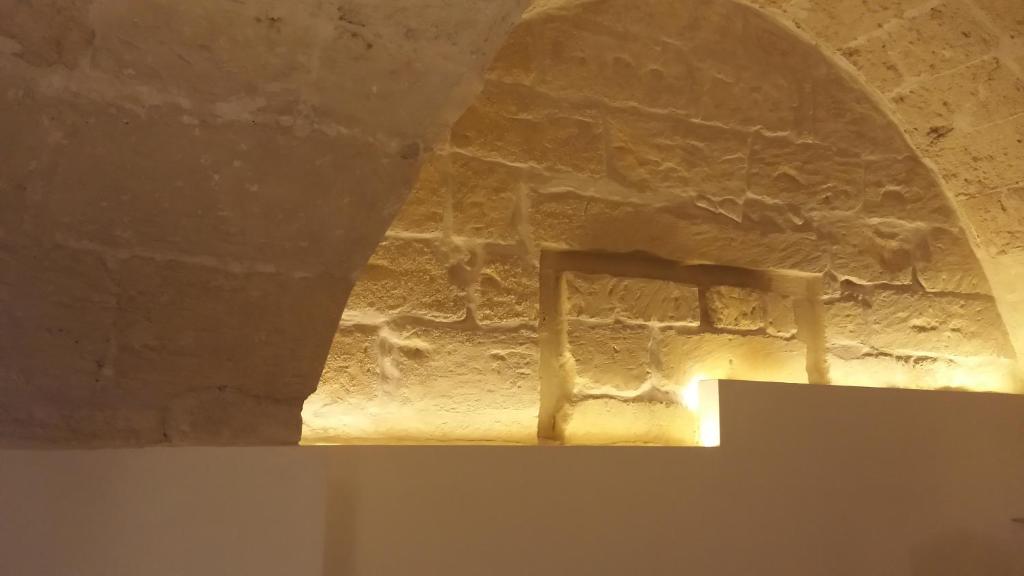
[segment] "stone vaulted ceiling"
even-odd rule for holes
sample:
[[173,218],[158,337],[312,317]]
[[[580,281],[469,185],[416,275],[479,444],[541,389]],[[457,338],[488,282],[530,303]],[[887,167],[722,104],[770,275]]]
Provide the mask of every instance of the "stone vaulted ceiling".
[[[298,441],[302,402],[314,390],[350,289],[411,189],[423,161],[478,92],[484,70],[525,8],[525,2],[460,0],[247,2],[0,1],[0,404],[0,439],[9,444],[288,443]],[[1013,344],[1024,345],[1024,229],[1024,88],[1024,4],[1014,0],[875,1],[857,0],[796,0],[757,2],[771,18],[816,43],[823,54],[853,75],[936,174],[985,272]],[[527,19],[574,8],[571,2],[537,2]],[[928,247],[940,254],[960,247],[935,241]],[[700,10],[702,2],[656,3]],[[623,24],[644,16],[625,9]],[[653,20],[650,35],[672,22]]]

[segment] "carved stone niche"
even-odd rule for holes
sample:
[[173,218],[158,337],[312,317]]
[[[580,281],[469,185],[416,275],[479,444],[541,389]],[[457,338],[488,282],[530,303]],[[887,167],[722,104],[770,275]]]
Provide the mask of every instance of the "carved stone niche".
[[697,419],[681,399],[688,384],[705,379],[731,379],[823,383],[827,380],[820,276],[786,271],[766,271],[715,265],[685,265],[644,255],[550,251],[541,254],[540,307],[540,410],[537,436],[543,441],[573,444],[643,444],[696,445]]

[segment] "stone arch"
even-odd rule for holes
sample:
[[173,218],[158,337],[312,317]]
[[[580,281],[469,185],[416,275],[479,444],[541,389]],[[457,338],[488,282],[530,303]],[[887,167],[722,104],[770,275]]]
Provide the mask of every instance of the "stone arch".
[[416,187],[353,290],[318,388],[304,408],[306,441],[429,440],[532,442],[540,435],[572,442],[688,443],[689,415],[673,398],[688,379],[697,375],[855,384],[1013,388],[1013,352],[980,264],[939,181],[869,91],[817,48],[756,9],[731,1],[598,0],[536,4],[512,32],[487,74],[482,94],[453,127],[448,142],[427,160]]

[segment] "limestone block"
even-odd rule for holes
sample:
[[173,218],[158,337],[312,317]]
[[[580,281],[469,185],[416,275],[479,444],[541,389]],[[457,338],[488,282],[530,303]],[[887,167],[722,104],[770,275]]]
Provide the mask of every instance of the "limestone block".
[[599,123],[576,117],[562,116],[542,118],[509,117],[475,104],[452,126],[451,143],[457,149],[488,158],[499,159],[512,163],[533,164],[553,169],[596,175],[604,172],[604,140],[602,127]]
[[819,273],[828,267],[828,254],[824,244],[811,232],[780,231],[772,228],[765,230],[755,223],[739,223],[727,216],[707,213],[698,217],[691,214],[677,214],[671,209],[646,207],[622,202],[586,197],[570,193],[535,193],[530,196],[529,221],[534,241],[544,246],[620,252],[643,251],[668,259],[686,263],[712,263],[759,269],[790,270]]
[[749,146],[749,136],[741,131],[684,120],[665,115],[635,112],[617,112],[609,117],[608,177],[620,184],[654,198],[701,194],[742,198],[745,191],[746,152]]
[[662,335],[659,348],[666,381],[677,387],[683,386],[693,378],[710,379],[715,378],[807,383],[806,347],[798,340],[786,340],[769,336],[751,336],[724,334],[687,334],[665,331]]
[[452,192],[452,206],[453,232],[458,236],[507,242],[514,242],[518,236],[516,222],[522,176],[522,170],[502,163],[484,160],[455,152],[449,155],[450,169],[450,188]]
[[802,211],[811,214],[822,211],[851,211],[860,206],[863,193],[864,165],[859,153],[809,142],[795,142],[788,138],[755,135],[751,150],[749,180],[750,193],[783,203],[799,206]]
[[454,269],[468,264],[470,255],[457,247],[444,244],[441,240],[387,238],[381,243],[361,274],[349,297],[346,307],[346,315],[368,313],[391,315],[407,314],[442,320],[454,320],[464,316],[466,307],[465,292],[454,283]]
[[380,439],[395,439],[530,442],[535,441],[539,397],[537,368],[538,352],[535,332],[526,330],[507,331],[469,331],[456,328],[411,328],[390,336],[388,368],[378,402],[372,405],[376,417],[366,432]]
[[[722,16],[707,23],[702,21],[691,50],[707,78],[701,105],[701,119],[733,126],[760,127],[773,132],[788,132],[803,136],[811,131],[813,119],[814,86],[820,76],[828,73],[825,59],[808,45],[795,40],[789,31],[765,14],[743,7],[725,5],[721,7]],[[697,10],[703,12],[709,6],[703,3]]]
[[[701,90],[701,79],[697,74],[692,54],[676,45],[650,36],[647,31],[623,30],[613,33],[596,21],[603,15],[581,15],[570,18],[558,17],[528,20],[523,25],[530,38],[531,60],[530,83],[543,91],[571,98],[589,97],[612,103],[633,103],[655,109],[669,109],[691,114],[696,112]],[[499,61],[507,55],[504,49],[499,55]],[[516,59],[518,52],[510,52],[509,56]]]
[[717,286],[709,289],[706,296],[707,308],[712,325],[721,328],[747,330],[756,330],[765,326],[765,309],[761,291],[729,286]]
[[377,327],[342,324],[335,333],[315,395],[329,399],[338,397],[372,399],[377,392],[381,378],[381,344],[379,340]]
[[568,341],[570,352],[575,362],[576,386],[577,391],[596,392],[603,391],[626,392],[638,391],[651,374],[651,352],[653,333],[651,328],[646,326],[615,324],[595,324],[570,319],[567,324]]
[[923,389],[952,389],[1009,393],[1019,393],[1020,387],[1016,379],[1014,362],[1003,358],[985,357],[962,358],[869,356],[847,358],[840,355],[829,355],[828,360],[831,383],[837,385]]
[[926,79],[891,97],[901,118],[919,134],[925,134],[934,127],[946,127],[958,130],[967,130],[1001,120],[1024,110],[1024,82],[998,56],[991,56],[971,63],[943,74]]
[[772,293],[764,293],[764,297],[766,328],[769,334],[782,337],[791,337],[797,334],[797,326],[792,298]]
[[927,354],[939,354],[961,356],[984,356],[1013,357],[1013,352],[994,301],[983,297],[962,297],[950,295],[878,290],[872,299],[870,314],[872,329],[870,344],[883,350]]
[[927,237],[928,227],[921,225],[897,220],[877,218],[871,219],[860,219],[847,215],[833,215],[826,220],[823,216],[819,224],[819,233],[828,243],[831,256],[831,269],[842,276],[847,276],[866,283],[877,282],[910,283],[913,263],[928,253]]
[[165,402],[182,392],[182,375],[188,375],[188,389],[229,387],[242,394],[285,400],[304,399],[312,390],[322,368],[327,345],[337,326],[336,316],[323,313],[338,305],[339,286],[333,278],[299,277],[267,273],[241,273],[195,264],[132,257],[118,264],[119,283],[116,351],[112,364],[122,398],[142,398],[155,402]]
[[565,443],[571,445],[645,444],[656,445],[698,445],[697,433],[698,423],[696,417],[680,404],[648,402],[625,402],[613,399],[600,398],[580,401],[562,411],[558,417],[558,425]]
[[860,213],[869,217],[885,218],[898,217],[914,221],[940,224],[951,226],[957,222],[957,217],[938,179],[916,154],[897,157],[870,157],[865,159],[863,204]]
[[867,346],[872,337],[873,329],[869,302],[861,298],[847,296],[824,304],[824,325],[827,343],[831,345],[839,344],[857,346]]
[[571,318],[602,320],[617,320],[666,323],[696,326],[700,324],[700,311],[698,293],[696,286],[667,281],[639,278],[616,277],[607,275],[571,272],[565,274],[565,280],[567,304],[566,315]]
[[968,223],[974,229],[983,249],[990,256],[1024,252],[1024,186],[1017,186],[1000,191],[964,199],[961,203]]
[[539,312],[539,272],[536,265],[519,255],[504,255],[491,250],[487,255],[483,266],[479,274],[475,305],[475,317],[479,323],[525,322],[536,322]]
[[927,232],[928,251],[926,255],[920,256],[915,265],[918,279],[927,290],[934,291],[988,294],[991,292],[988,281],[976,254],[964,232],[958,228],[953,229],[934,227]]
[[404,232],[437,234],[442,232],[446,208],[450,201],[449,196],[451,176],[448,157],[442,154],[432,154],[424,161],[412,190],[395,218],[390,225],[389,232]]

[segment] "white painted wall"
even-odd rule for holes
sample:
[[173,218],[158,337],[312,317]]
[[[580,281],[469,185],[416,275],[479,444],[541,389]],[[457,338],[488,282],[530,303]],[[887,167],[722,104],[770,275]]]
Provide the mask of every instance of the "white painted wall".
[[1009,521],[1024,514],[1024,397],[889,390],[737,383],[722,386],[723,447],[719,448],[398,447],[168,450],[0,453],[0,574],[110,576],[215,575],[488,575],[593,574],[798,575],[1021,576],[1024,572],[1024,526]]

